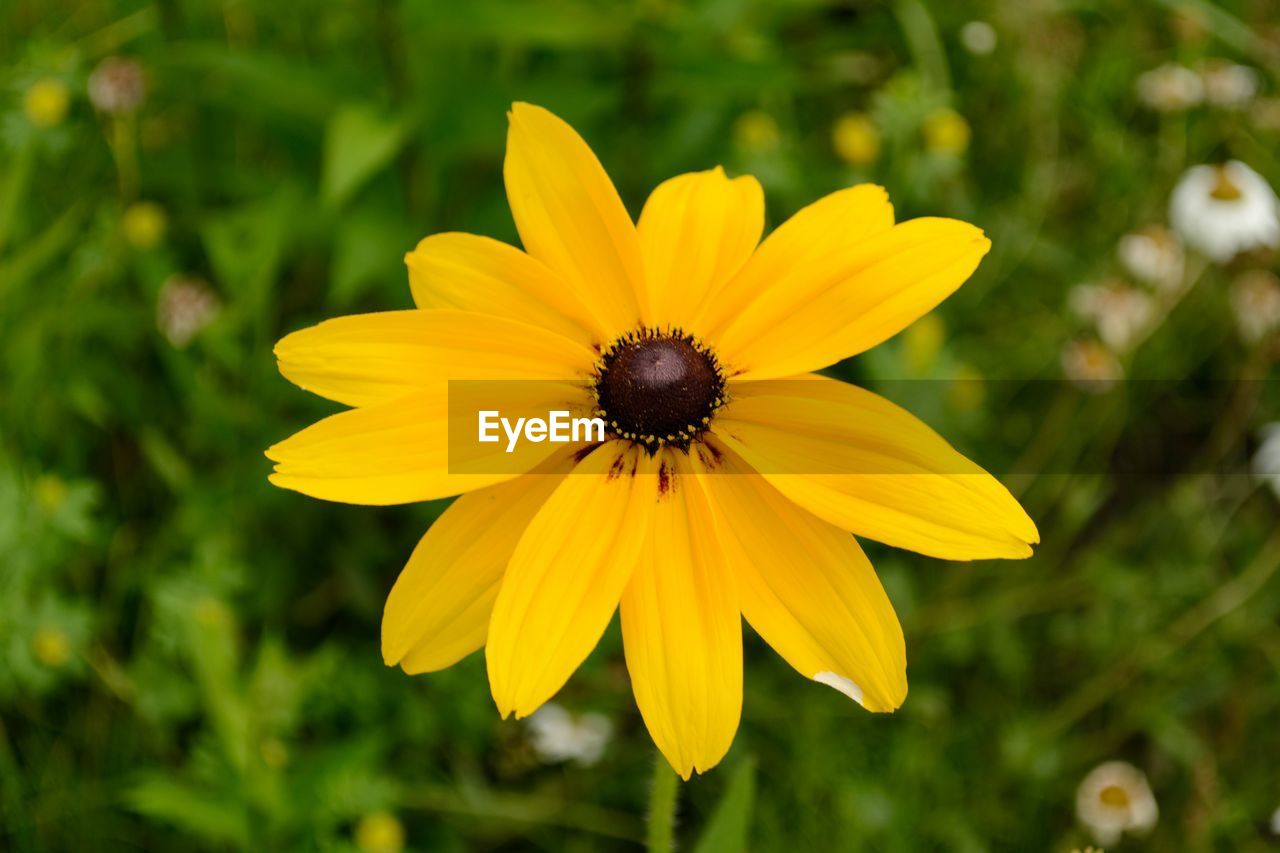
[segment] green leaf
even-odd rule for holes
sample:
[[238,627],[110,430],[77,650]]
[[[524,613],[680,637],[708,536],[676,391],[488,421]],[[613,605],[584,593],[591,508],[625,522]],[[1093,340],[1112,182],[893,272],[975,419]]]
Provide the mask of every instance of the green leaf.
[[233,804],[223,801],[210,792],[154,774],[146,776],[125,793],[125,799],[130,809],[145,816],[164,822],[207,841],[225,842],[244,848],[249,844],[249,828],[244,812]]
[[391,162],[405,142],[407,126],[403,120],[385,116],[367,105],[354,104],[339,108],[330,119],[326,129],[322,182],[322,196],[327,204],[336,208],[349,198],[365,183]]
[[217,282],[243,304],[252,317],[259,319],[272,296],[279,270],[302,219],[300,215],[304,203],[293,187],[286,185],[271,195],[209,217],[201,228],[201,237]]
[[173,491],[180,493],[186,491],[191,483],[193,475],[191,467],[183,455],[161,431],[150,427],[143,427],[139,436],[139,443],[144,455],[154,471],[158,474]]
[[693,853],[739,853],[748,849],[748,837],[756,790],[756,768],[753,760],[744,760],[738,764],[698,841]]
[[387,290],[399,303],[393,302],[386,307],[408,306],[409,300],[403,256],[414,244],[414,234],[402,221],[386,216],[376,209],[362,210],[357,207],[343,213],[343,226],[335,232],[329,291],[330,304],[336,309],[345,309],[355,304],[376,284],[394,284],[394,290]]

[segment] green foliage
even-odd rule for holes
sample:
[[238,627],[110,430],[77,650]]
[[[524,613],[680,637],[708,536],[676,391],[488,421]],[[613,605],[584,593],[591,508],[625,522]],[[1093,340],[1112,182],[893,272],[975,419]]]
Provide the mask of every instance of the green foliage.
[[711,813],[694,849],[695,853],[729,853],[748,849],[752,814],[757,788],[755,763],[750,760],[743,760],[732,771],[719,801]]
[[[444,504],[394,508],[333,506],[270,488],[262,449],[333,410],[278,377],[270,349],[280,335],[338,313],[410,307],[402,256],[425,234],[458,229],[515,241],[501,175],[506,108],[522,99],[561,113],[590,140],[634,215],[659,180],[717,164],[761,177],[773,224],[832,189],[867,179],[888,187],[900,217],[952,214],[985,227],[995,246],[976,276],[924,325],[833,371],[901,402],[1010,484],[1039,524],[1044,544],[1028,562],[951,565],[868,545],[907,633],[911,695],[899,713],[876,717],[795,674],[748,630],[743,726],[723,767],[681,786],[677,839],[692,850],[1072,850],[1091,841],[1074,816],[1075,786],[1095,764],[1118,757],[1146,771],[1162,813],[1151,836],[1122,840],[1120,850],[1254,850],[1268,845],[1280,746],[1280,591],[1276,496],[1246,474],[1260,425],[1278,418],[1275,383],[1227,384],[1274,370],[1276,341],[1241,338],[1230,296],[1240,274],[1277,268],[1274,253],[1219,267],[1189,257],[1186,290],[1165,298],[1149,336],[1118,358],[1133,381],[1108,396],[1075,395],[1057,384],[1064,345],[1095,331],[1069,308],[1073,285],[1125,275],[1115,251],[1122,234],[1165,219],[1170,190],[1187,166],[1237,157],[1280,185],[1280,39],[1270,4],[1243,0],[1073,4],[712,0],[604,4],[566,0],[336,3],[319,0],[7,0],[0,14],[0,849],[13,850],[145,849],[372,850],[402,829],[409,850],[624,849],[641,841],[653,750],[632,702],[615,626],[557,701],[610,716],[616,734],[597,765],[542,765],[522,723],[497,720],[479,654],[444,672],[412,678],[381,664],[380,607],[403,561]],[[1262,92],[1244,106],[1155,112],[1134,94],[1138,75],[1169,61],[1193,66],[1224,58],[1255,68]],[[138,108],[114,114],[89,100],[90,75],[110,55],[138,61],[147,83]],[[873,162],[845,163],[832,147],[833,124],[850,110],[869,115],[882,138]],[[973,134],[967,147],[928,146],[928,128],[946,108],[962,114]],[[966,51],[960,32],[970,18],[990,21],[999,37],[991,55]],[[42,79],[67,87],[66,112],[25,102]],[[1164,460],[1159,477],[1117,473],[1116,459]]]

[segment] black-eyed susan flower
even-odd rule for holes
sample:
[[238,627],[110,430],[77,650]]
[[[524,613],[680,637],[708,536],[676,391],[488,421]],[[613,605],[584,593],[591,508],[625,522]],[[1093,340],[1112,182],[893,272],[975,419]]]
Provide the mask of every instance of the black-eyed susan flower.
[[[914,417],[873,393],[811,373],[882,342],[932,309],[968,278],[990,246],[979,228],[937,217],[896,223],[885,190],[868,184],[840,190],[801,210],[763,241],[764,194],[754,177],[729,178],[719,169],[674,177],[657,187],[634,223],[598,160],[572,127],[542,108],[517,103],[511,111],[504,181],[524,251],[484,237],[451,232],[425,238],[407,258],[416,309],[346,317],[289,335],[275,349],[284,375],[304,388],[352,407],[271,448],[274,483],[318,498],[362,504],[394,504],[462,494],[424,535],[387,599],[382,635],[384,660],[413,674],[441,669],[484,647],[492,694],[502,715],[528,716],[560,690],[620,610],[625,656],[639,709],[658,747],[683,777],[716,765],[734,738],[742,702],[742,617],[806,678],[831,686],[872,711],[893,711],[907,691],[903,635],[892,606],[852,533],[948,560],[1027,557],[1038,536],[1034,525],[1007,490]],[[485,445],[502,464],[457,470],[450,464],[448,380],[522,380],[552,408],[570,394],[609,423],[604,442],[529,445],[513,458],[499,444]]]

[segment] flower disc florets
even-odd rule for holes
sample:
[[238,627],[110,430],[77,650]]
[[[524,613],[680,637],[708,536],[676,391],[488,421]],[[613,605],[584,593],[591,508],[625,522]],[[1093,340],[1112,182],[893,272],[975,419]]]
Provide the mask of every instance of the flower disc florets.
[[615,435],[644,445],[651,452],[666,444],[686,450],[694,438],[708,427],[715,412],[724,402],[725,376],[714,354],[697,339],[680,329],[666,330],[643,328],[619,337],[603,353],[597,367],[595,388],[599,414]]

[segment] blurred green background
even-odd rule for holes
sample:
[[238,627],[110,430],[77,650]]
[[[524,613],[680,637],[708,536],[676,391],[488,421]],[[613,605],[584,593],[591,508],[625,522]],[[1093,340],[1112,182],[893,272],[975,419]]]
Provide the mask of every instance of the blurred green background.
[[[1188,166],[1236,158],[1280,182],[1280,18],[1273,0],[923,2],[403,0],[4,0],[0,19],[0,848],[16,850],[637,850],[655,755],[630,694],[616,626],[556,702],[607,717],[614,732],[596,763],[549,761],[524,723],[498,721],[479,654],[440,674],[411,678],[381,665],[378,630],[383,599],[414,544],[444,504],[375,509],[326,504],[269,487],[263,448],[333,410],[278,377],[270,349],[279,335],[333,315],[411,306],[402,255],[429,232],[460,229],[516,241],[500,180],[507,106],[528,99],[565,116],[594,146],[634,215],[660,179],[718,164],[762,179],[773,225],[810,200],[861,179],[887,186],[902,217],[950,214],[984,226],[996,246],[972,281],[922,324],[835,374],[876,387],[906,377],[889,393],[1010,484],[1039,523],[1044,543],[1028,562],[949,565],[867,544],[907,631],[911,694],[897,715],[869,716],[836,692],[803,680],[749,634],[744,721],[722,767],[681,787],[680,841],[696,850],[1071,850],[1094,841],[1075,815],[1076,786],[1095,764],[1120,758],[1145,772],[1161,814],[1151,834],[1123,838],[1122,850],[1275,850],[1271,813],[1280,805],[1280,514],[1275,493],[1247,473],[1261,426],[1277,412],[1270,385],[1233,386],[1225,379],[1268,375],[1278,355],[1274,328],[1249,332],[1248,280],[1265,295],[1278,260],[1262,251],[1216,266],[1153,230],[1179,269],[1154,288],[1126,266],[1123,235],[1165,222],[1170,191]],[[1154,377],[1200,383],[1207,404],[1155,408],[1138,382],[1089,398],[1039,392],[1068,378]],[[1105,473],[1126,446],[1160,458],[1201,460],[1145,477]],[[1103,281],[1130,299],[1081,311],[1080,283]],[[1171,62],[1205,83],[1199,95],[1178,73],[1140,77]]]

